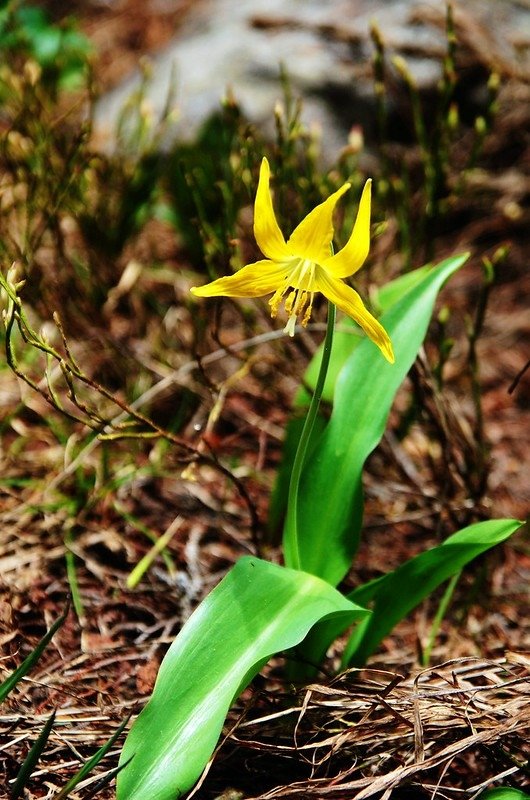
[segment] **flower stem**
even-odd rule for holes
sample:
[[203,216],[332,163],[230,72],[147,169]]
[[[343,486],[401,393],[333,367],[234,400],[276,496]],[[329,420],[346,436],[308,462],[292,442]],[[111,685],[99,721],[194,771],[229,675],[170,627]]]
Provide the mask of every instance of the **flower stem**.
[[319,408],[327,374],[330,359],[333,337],[336,313],[335,305],[329,301],[327,324],[321,362],[317,380],[296,452],[293,464],[290,480],[288,498],[286,526],[286,536],[290,536],[291,542],[290,553],[291,557],[289,566],[298,570],[302,569],[300,554],[298,528],[298,495],[301,476],[312,432]]

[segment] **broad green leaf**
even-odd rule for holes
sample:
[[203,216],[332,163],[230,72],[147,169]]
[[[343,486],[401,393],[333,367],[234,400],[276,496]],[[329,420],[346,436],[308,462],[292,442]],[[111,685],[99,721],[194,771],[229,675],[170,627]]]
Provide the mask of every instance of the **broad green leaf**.
[[374,294],[375,306],[382,313],[387,311],[407,294],[412,289],[420,283],[433,269],[433,264],[428,264],[421,267],[403,274],[378,288]]
[[226,715],[233,700],[257,673],[272,654],[293,647],[301,641],[318,620],[329,617],[342,618],[343,628],[368,613],[346,599],[328,584],[313,576],[250,557],[242,558],[200,605],[182,629],[163,660],[151,699],[134,724],[125,743],[120,763],[132,759],[117,778],[117,800],[174,800],[194,785],[211,755],[219,738]]
[[[336,381],[340,371],[351,354],[363,340],[363,334],[353,321],[345,316],[336,327],[334,334],[331,356],[322,396],[324,402],[332,403]],[[310,402],[310,396],[307,389],[314,390],[319,372],[323,349],[321,345],[317,350],[310,362],[304,375],[303,384],[297,392],[294,403],[295,407],[306,408]]]
[[[281,463],[270,500],[268,526],[273,534],[279,529],[287,503],[289,481],[297,446],[303,426],[303,419],[298,414],[309,406],[310,398],[306,387],[314,391],[321,362],[323,346],[320,346],[308,366],[301,386],[294,401],[295,414],[289,421],[286,428]],[[332,403],[336,381],[342,368],[353,351],[362,341],[358,327],[350,318],[344,317],[335,331],[331,356],[322,397],[324,402]],[[425,277],[432,269],[432,265],[426,265],[398,277],[379,288],[374,294],[374,304],[380,312],[385,312]],[[312,446],[316,442],[325,425],[324,415],[318,414],[312,436]]]
[[[334,405],[330,421],[316,445],[304,471],[299,494],[298,522],[301,569],[319,576],[333,585],[337,585],[347,572],[358,547],[363,512],[362,471],[366,459],[382,438],[395,394],[414,361],[425,336],[438,292],[446,280],[465,262],[467,255],[460,255],[446,260],[431,271],[380,319],[393,341],[396,360],[393,365],[385,361],[369,339],[364,339],[354,351],[340,372],[335,388]],[[292,533],[286,525],[284,536],[285,561],[288,566],[294,563]]]
[[[333,403],[335,384],[341,369],[355,348],[362,342],[364,337],[356,324],[350,318],[346,317],[341,320],[334,334],[332,353],[322,397],[325,402]],[[373,302],[379,313],[384,313],[399,301],[432,270],[432,265],[426,265],[398,277],[377,289],[374,293]],[[308,366],[304,378],[304,384],[311,389],[315,387],[322,357],[322,346],[320,346]],[[296,406],[304,406],[309,404],[309,398],[306,390],[302,387],[295,401]]]
[[[270,499],[268,517],[268,527],[271,541],[278,545],[281,537],[281,530],[287,502],[291,474],[297,449],[305,422],[306,408],[303,412],[303,416],[298,415],[301,409],[297,409],[294,415],[289,419],[285,431],[285,436],[282,449],[282,459],[275,480],[275,484]],[[309,441],[306,457],[308,461],[325,427],[326,421],[322,414],[317,414]]]
[[476,557],[505,540],[524,524],[516,520],[501,519],[481,522],[471,525],[452,535],[441,544],[410,559],[395,570],[356,589],[348,595],[349,599],[364,606],[372,606],[372,614],[358,625],[348,643],[343,656],[343,666],[363,664],[367,658],[396,624],[443,582],[455,574]]
[[479,795],[478,800],[530,800],[530,795],[520,790],[509,787],[499,787],[497,788],[491,789],[484,792]]

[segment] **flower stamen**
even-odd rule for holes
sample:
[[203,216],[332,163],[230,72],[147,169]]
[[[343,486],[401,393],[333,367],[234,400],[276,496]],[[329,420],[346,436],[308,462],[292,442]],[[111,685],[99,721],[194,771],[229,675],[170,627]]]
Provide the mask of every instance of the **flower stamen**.
[[311,292],[308,304],[302,319],[302,327],[306,327],[311,317],[314,297],[314,292]]
[[284,283],[275,291],[273,295],[269,301],[269,305],[271,309],[271,317],[274,318],[277,316],[278,310],[282,302],[283,297],[289,285]]
[[[285,302],[284,307],[287,314],[290,315],[292,311],[294,303],[296,309],[295,299],[296,300],[298,294],[297,290],[293,289],[290,293]],[[296,310],[295,312],[294,311],[296,317]]]
[[296,314],[291,314],[289,317],[284,329],[284,332],[288,334],[289,336],[294,337],[297,318]]

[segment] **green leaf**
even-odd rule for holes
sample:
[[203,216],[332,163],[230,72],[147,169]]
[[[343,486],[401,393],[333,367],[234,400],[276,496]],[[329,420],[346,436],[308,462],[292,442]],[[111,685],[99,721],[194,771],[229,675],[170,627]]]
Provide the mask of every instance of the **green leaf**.
[[[271,535],[271,540],[277,545],[281,538],[281,530],[286,508],[291,474],[297,449],[305,422],[306,408],[301,417],[298,412],[302,409],[298,409],[288,422],[285,431],[285,436],[282,449],[282,459],[276,475],[274,488],[270,497],[268,517],[268,529]],[[315,446],[325,428],[326,420],[320,413],[315,419],[306,454],[306,460],[310,459]]]
[[57,631],[63,624],[69,612],[69,603],[68,602],[65,610],[39,642],[32,652],[26,657],[22,663],[0,686],[0,704],[4,700],[17,684],[33,667],[37,663],[45,649]]
[[[446,280],[465,262],[467,254],[447,259],[431,271],[382,317],[381,321],[392,339],[396,360],[393,365],[385,361],[374,344],[366,338],[354,351],[340,372],[336,385],[332,416],[303,473],[298,507],[299,552],[302,570],[321,577],[333,585],[338,584],[348,571],[358,547],[363,514],[362,471],[366,459],[382,438],[395,394],[414,361],[425,336],[438,292]],[[291,530],[286,526],[284,537],[285,562],[288,566],[293,564]]]
[[375,294],[375,304],[383,314],[398,302],[412,289],[427,277],[433,269],[433,264],[428,264],[421,267],[403,274],[380,287]]
[[362,664],[394,626],[435,589],[479,555],[505,540],[524,524],[516,520],[502,519],[481,522],[471,525],[452,535],[440,545],[418,555],[401,565],[395,570],[356,589],[348,595],[349,599],[365,606],[372,605],[372,614],[358,625],[348,643],[343,656],[343,666]]
[[[321,345],[308,366],[303,379],[303,383],[294,399],[295,414],[288,422],[286,429],[281,462],[271,496],[268,524],[269,530],[274,534],[279,528],[284,515],[287,503],[289,480],[304,420],[299,414],[309,406],[310,398],[307,388],[314,391],[322,357],[323,345]],[[340,372],[353,351],[363,340],[358,327],[350,318],[344,317],[335,330],[332,351],[322,397],[323,402],[332,403],[337,379]],[[424,278],[432,269],[432,265],[426,265],[398,277],[379,288],[374,294],[374,304],[380,312],[386,311]],[[311,450],[325,426],[325,417],[319,413],[312,433]]]
[[[336,327],[334,334],[332,350],[327,374],[322,395],[322,400],[329,403],[333,403],[334,389],[340,371],[353,351],[360,345],[364,338],[362,332],[353,321],[345,316]],[[314,390],[321,363],[323,349],[321,345],[317,350],[308,366],[304,375],[303,383],[295,398],[295,407],[308,407],[310,400],[310,395],[305,387]]]
[[478,800],[525,800],[530,799],[530,795],[520,790],[508,787],[500,787],[491,789],[484,792],[479,795]]
[[258,672],[272,654],[293,647],[303,639],[315,623],[326,617],[342,618],[343,628],[368,613],[343,597],[340,593],[318,578],[251,557],[242,558],[200,605],[182,629],[163,660],[152,697],[134,724],[125,743],[120,762],[132,759],[117,778],[117,800],[174,800],[195,783],[215,748],[228,710],[234,699]]
[[[354,349],[363,342],[363,336],[358,326],[350,318],[344,317],[335,331],[332,352],[324,389],[322,396],[322,400],[332,403],[336,381],[341,370]],[[398,277],[377,289],[374,293],[373,303],[380,313],[384,313],[399,301],[415,286],[432,271],[432,265],[426,265]],[[304,377],[304,384],[311,389],[315,387],[322,356],[322,346],[320,346],[309,364]],[[306,389],[302,388],[298,394],[295,402],[296,406],[307,405],[309,401]]]

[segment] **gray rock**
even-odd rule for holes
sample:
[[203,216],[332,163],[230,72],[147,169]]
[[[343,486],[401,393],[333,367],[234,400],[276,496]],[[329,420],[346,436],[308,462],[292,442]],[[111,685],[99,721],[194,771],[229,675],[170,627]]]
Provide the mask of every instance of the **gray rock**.
[[[356,123],[367,124],[373,115],[373,85],[370,65],[373,49],[369,33],[371,23],[376,20],[390,53],[403,55],[420,90],[433,88],[441,75],[440,57],[446,46],[444,28],[445,3],[439,0],[308,0],[211,0],[193,7],[172,44],[153,58],[153,74],[148,91],[148,99],[154,114],[159,117],[165,105],[173,78],[175,83],[177,114],[169,136],[185,139],[193,136],[201,122],[218,107],[228,88],[232,91],[248,117],[258,125],[272,126],[274,105],[281,99],[279,64],[285,65],[294,93],[304,99],[303,120],[310,126],[318,126],[325,135],[322,140],[324,158],[333,159],[346,142],[349,127]],[[478,48],[484,38],[485,58],[493,56],[508,69],[528,69],[528,47],[530,43],[530,8],[520,0],[467,0],[465,7],[458,6],[457,10]],[[139,87],[139,72],[99,100],[94,114],[97,137],[113,147],[117,118],[126,99]],[[521,52],[527,59],[521,67]]]

